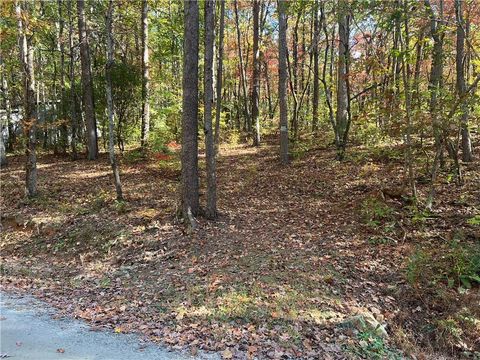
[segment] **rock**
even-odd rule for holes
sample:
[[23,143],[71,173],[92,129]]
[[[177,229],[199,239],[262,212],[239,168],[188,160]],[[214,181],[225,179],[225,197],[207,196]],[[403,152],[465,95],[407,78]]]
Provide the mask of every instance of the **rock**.
[[375,318],[370,312],[365,312],[360,314],[353,316],[349,318],[341,324],[345,327],[357,329],[359,331],[372,331],[377,335],[383,338],[388,338],[388,334],[385,328],[385,326],[375,319]]

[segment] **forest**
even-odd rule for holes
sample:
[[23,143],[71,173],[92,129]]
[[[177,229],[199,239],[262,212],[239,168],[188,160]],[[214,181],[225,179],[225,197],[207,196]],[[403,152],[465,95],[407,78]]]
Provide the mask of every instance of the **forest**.
[[56,308],[64,316],[83,320],[95,330],[138,334],[169,349],[194,356],[213,353],[224,359],[480,359],[480,88],[480,0],[0,0],[0,93],[1,293],[36,297]]

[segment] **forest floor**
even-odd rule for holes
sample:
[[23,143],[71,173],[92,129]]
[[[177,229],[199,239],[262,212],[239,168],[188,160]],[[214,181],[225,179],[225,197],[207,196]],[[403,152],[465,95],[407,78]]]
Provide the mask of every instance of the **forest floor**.
[[[465,185],[456,185],[447,171],[438,178],[435,207],[431,213],[411,203],[403,191],[403,155],[400,147],[383,147],[372,150],[353,146],[344,162],[334,161],[335,153],[330,147],[310,149],[296,147],[291,165],[279,165],[276,146],[249,147],[241,145],[224,147],[218,162],[219,219],[215,222],[199,219],[199,228],[188,235],[175,216],[180,173],[179,156],[156,154],[143,158],[138,151],[125,152],[120,162],[126,202],[116,202],[106,153],[96,161],[70,161],[66,156],[40,155],[38,166],[40,196],[30,201],[23,197],[24,156],[12,156],[1,174],[2,212],[1,270],[3,290],[36,295],[59,309],[63,314],[86,320],[95,328],[109,328],[117,332],[140,332],[155,341],[196,354],[199,350],[218,351],[225,359],[284,358],[338,359],[347,358],[480,358],[480,290],[473,267],[480,258],[480,162],[464,166]],[[417,167],[419,197],[425,199],[429,189],[424,158]]]

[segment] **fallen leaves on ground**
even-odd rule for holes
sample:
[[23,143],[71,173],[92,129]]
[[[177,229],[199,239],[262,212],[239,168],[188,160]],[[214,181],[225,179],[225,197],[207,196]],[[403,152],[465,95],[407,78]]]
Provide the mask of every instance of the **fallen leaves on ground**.
[[[423,351],[414,343],[425,344],[432,340],[421,330],[434,315],[445,311],[418,289],[413,289],[405,282],[405,266],[418,244],[434,244],[438,236],[464,226],[464,218],[478,202],[459,208],[448,204],[455,198],[479,199],[478,165],[466,171],[469,182],[461,189],[447,183],[438,185],[438,217],[416,226],[407,218],[405,205],[395,200],[387,200],[395,220],[386,238],[374,218],[370,227],[361,208],[365,200],[376,196],[384,184],[397,184],[402,176],[402,162],[386,164],[366,157],[337,163],[333,151],[321,149],[310,152],[287,167],[279,165],[275,146],[265,146],[259,149],[239,146],[222,151],[218,166],[219,220],[213,223],[199,218],[199,229],[187,237],[175,217],[180,172],[176,155],[131,162],[124,160],[121,167],[126,202],[115,202],[108,157],[102,155],[97,162],[82,160],[72,162],[65,158],[48,155],[39,157],[39,197],[30,201],[23,198],[23,157],[10,158],[8,167],[0,174],[2,194],[8,194],[0,206],[5,226],[0,247],[3,273],[2,285],[5,290],[30,292],[57,307],[61,313],[88,321],[95,330],[110,329],[117,333],[138,332],[175,349],[188,349],[194,356],[199,350],[218,351],[225,359],[282,358],[340,359],[353,356],[355,349],[370,349],[368,339],[360,339],[358,330],[344,327],[345,320],[357,314],[368,312],[380,322],[386,322],[391,339],[385,339],[385,349],[404,349],[405,353]],[[472,309],[479,296],[477,287],[464,296],[453,290],[450,311],[465,305]],[[479,344],[469,339],[471,350]],[[351,149],[352,153],[362,153],[363,149]],[[419,185],[420,194],[429,190]],[[419,306],[423,307],[421,312],[412,311]]]

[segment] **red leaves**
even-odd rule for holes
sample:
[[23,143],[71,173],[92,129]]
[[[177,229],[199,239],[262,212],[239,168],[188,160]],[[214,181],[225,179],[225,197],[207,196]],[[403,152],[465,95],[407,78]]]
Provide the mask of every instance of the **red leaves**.
[[171,155],[166,154],[159,152],[155,153],[153,154],[155,155],[153,155],[156,160],[169,160],[171,159]]

